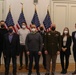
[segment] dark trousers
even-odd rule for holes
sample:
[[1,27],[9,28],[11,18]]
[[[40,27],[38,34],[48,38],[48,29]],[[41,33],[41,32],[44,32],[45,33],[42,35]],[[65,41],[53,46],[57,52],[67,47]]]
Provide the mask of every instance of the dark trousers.
[[[46,68],[46,56],[44,52],[44,46],[42,50],[42,51],[43,63],[44,68]],[[40,59],[40,54],[39,56],[39,61]]]
[[25,66],[28,67],[28,54],[27,56],[25,45],[20,45],[20,67],[22,67],[23,63],[23,52],[25,55]]
[[76,48],[73,48],[73,54],[74,60],[76,63]]
[[[60,57],[62,70],[66,69],[67,71],[69,64],[69,56],[71,56],[64,53],[60,53]],[[65,63],[64,61],[65,59]]]
[[6,61],[5,70],[5,75],[9,75],[9,69],[11,58],[12,58],[13,70],[13,75],[16,75],[17,64],[16,63],[16,56],[13,57],[9,56],[10,57],[6,57]]
[[33,59],[34,58],[35,59],[36,69],[37,74],[39,71],[39,67],[38,56],[38,52],[36,51],[30,51],[29,60],[29,73],[32,73]]

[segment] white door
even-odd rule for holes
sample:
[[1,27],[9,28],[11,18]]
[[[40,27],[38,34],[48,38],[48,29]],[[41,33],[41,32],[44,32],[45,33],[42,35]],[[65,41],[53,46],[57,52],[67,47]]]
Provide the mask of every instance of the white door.
[[[66,1],[62,0],[63,1],[57,0],[52,0],[51,5],[51,14],[53,23],[55,23],[58,31],[62,33],[60,34],[62,34],[64,27],[68,27],[70,31],[70,33],[71,35],[74,30],[75,30],[76,16],[76,0],[74,1],[69,1],[71,0]],[[71,63],[75,62],[74,61],[72,49],[72,45],[71,48],[70,64]],[[60,60],[60,56],[58,56],[57,61],[59,64]]]
[[66,27],[68,23],[68,5],[65,3],[54,3],[54,14],[53,12],[54,16],[54,22],[56,25],[56,26],[57,29],[55,29],[62,33],[65,26]]

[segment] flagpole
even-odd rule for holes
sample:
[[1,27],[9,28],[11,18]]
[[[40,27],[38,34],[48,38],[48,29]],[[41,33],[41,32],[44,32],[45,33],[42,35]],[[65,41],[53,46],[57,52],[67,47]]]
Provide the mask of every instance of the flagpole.
[[11,11],[11,5],[9,5],[9,11]]
[[36,4],[34,4],[35,5],[35,9],[37,12],[36,8]]
[[49,6],[48,4],[47,10],[49,13]]
[[23,10],[23,3],[21,3],[22,7],[22,12]]

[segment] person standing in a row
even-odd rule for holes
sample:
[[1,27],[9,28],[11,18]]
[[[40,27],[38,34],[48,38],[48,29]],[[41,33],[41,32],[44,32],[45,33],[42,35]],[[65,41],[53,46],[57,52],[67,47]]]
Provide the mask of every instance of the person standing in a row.
[[[69,59],[71,52],[70,50],[72,39],[69,33],[69,30],[66,26],[63,31],[63,35],[61,37],[61,46],[60,57],[62,70],[61,72],[62,74],[66,74],[67,72],[67,71],[69,64]],[[65,62],[64,63],[64,61],[65,61]]]
[[33,61],[33,57],[35,60],[36,71],[37,75],[40,75],[39,68],[39,55],[41,55],[42,46],[43,42],[42,44],[42,38],[40,34],[38,32],[36,28],[36,25],[31,25],[31,32],[27,35],[26,40],[25,44],[26,42],[27,53],[29,56],[29,68],[28,75],[31,75],[32,71]]
[[[43,26],[42,24],[39,28],[39,31],[38,31],[42,37],[43,41],[42,53],[43,61],[43,66],[45,70],[46,68],[46,56],[44,46],[44,41],[46,32],[45,31]],[[37,61],[40,61],[40,54],[39,56],[39,60]],[[34,70],[36,66],[35,64],[34,68]]]
[[46,74],[44,75],[50,75],[50,63],[52,60],[52,68],[51,75],[54,75],[56,66],[56,63],[57,55],[60,54],[61,44],[61,38],[60,40],[61,37],[60,32],[59,32],[55,30],[56,28],[55,24],[52,24],[51,27],[51,31],[47,32],[45,36],[46,36],[45,43],[45,47],[46,61]]
[[[42,24],[40,27],[39,33],[41,34],[43,41],[42,53],[43,61],[43,66],[45,70],[46,68],[46,56],[44,47],[44,43],[46,31],[44,30],[44,26]],[[40,60],[40,57],[39,58]]]
[[9,68],[11,59],[12,57],[13,69],[13,75],[18,75],[16,74],[17,70],[17,66],[16,62],[18,61],[16,61],[18,54],[19,56],[19,46],[20,48],[19,40],[19,36],[15,33],[13,31],[13,27],[11,26],[9,26],[8,31],[7,35],[6,33],[4,37],[3,50],[4,56],[6,60],[5,67],[5,75],[9,75]]
[[[73,53],[75,64],[75,71],[71,74],[76,74],[76,29],[73,33],[72,31],[72,35],[73,45]],[[76,23],[75,25],[75,30],[76,28]]]
[[[0,66],[1,64],[1,59],[3,51],[3,46],[4,36],[8,31],[5,27],[5,22],[6,21],[2,20],[0,22]],[[5,57],[4,59],[4,64],[5,62]]]
[[28,69],[28,58],[26,50],[27,52],[26,47],[26,46],[25,42],[27,34],[31,32],[26,28],[26,23],[24,21],[21,26],[21,27],[23,27],[18,30],[18,34],[20,39],[20,65],[19,69],[20,71],[23,67],[23,53],[25,53],[25,68]]

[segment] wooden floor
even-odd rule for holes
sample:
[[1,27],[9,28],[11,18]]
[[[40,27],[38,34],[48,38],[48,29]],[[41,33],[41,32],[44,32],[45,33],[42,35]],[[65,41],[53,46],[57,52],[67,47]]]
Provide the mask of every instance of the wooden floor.
[[[70,62],[68,69],[69,72],[74,71],[74,69],[75,65],[71,63]],[[60,64],[56,64],[56,72],[61,72],[61,65]],[[25,68],[24,66],[22,70],[18,70],[19,66],[18,64],[17,68],[17,72],[27,72],[29,71],[25,69]],[[40,72],[46,72],[46,70],[42,67],[44,66],[40,65]],[[0,72],[4,72],[4,65],[1,65],[0,68]],[[10,72],[12,72],[12,65],[10,65]],[[35,71],[33,68],[33,73]],[[50,67],[51,67],[51,66],[50,65]]]

